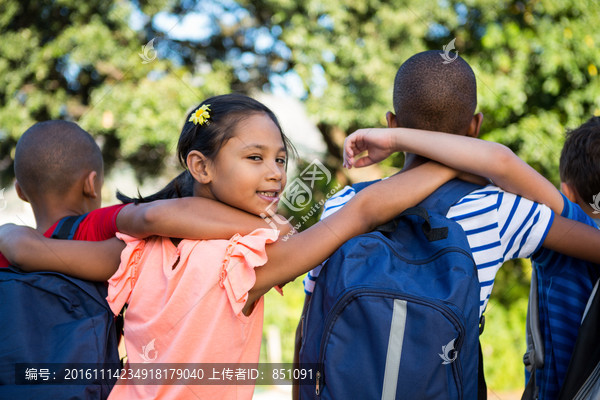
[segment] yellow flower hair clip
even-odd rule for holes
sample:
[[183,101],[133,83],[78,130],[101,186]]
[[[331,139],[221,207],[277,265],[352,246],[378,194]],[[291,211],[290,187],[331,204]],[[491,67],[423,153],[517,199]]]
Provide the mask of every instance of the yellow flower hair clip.
[[188,121],[190,121],[197,125],[203,125],[208,122],[208,120],[210,117],[209,110],[210,112],[210,104],[204,104],[195,111],[190,117]]

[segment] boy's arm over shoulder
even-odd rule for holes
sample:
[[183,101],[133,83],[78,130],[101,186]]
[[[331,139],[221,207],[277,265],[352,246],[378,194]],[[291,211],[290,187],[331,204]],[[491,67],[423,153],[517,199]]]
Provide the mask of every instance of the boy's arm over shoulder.
[[[563,195],[564,203],[564,209],[561,215],[556,217],[544,242],[544,247],[562,254],[597,264],[600,264],[600,232],[595,223],[577,204],[573,203]],[[540,252],[537,256],[544,258],[544,252]]]
[[556,251],[565,255],[588,261],[596,264],[600,264],[600,231],[595,226],[593,227],[580,222],[565,218],[561,216],[556,216],[552,225],[544,242],[544,247]]
[[124,247],[124,243],[115,238],[103,241],[91,242],[87,241],[51,239],[45,237],[40,233],[29,227],[8,224],[0,226],[0,250],[11,263],[26,271],[53,271],[62,273],[78,278],[99,281],[105,281],[116,271],[120,260],[120,254]]
[[509,258],[528,258],[538,250],[541,245],[548,249],[573,257],[595,263],[600,265],[600,230],[583,222],[575,221],[556,214],[547,207],[512,194],[503,193],[503,201],[508,205],[499,217],[501,234],[507,236],[502,243],[506,243],[504,254]]
[[[503,189],[546,205],[559,215],[562,211],[563,202],[559,191],[547,180],[504,145],[475,138],[438,132],[404,128],[375,128],[358,130],[346,138],[344,146],[344,156],[345,164],[359,166],[370,165],[375,160],[385,159],[392,151],[404,151],[420,155],[457,169],[488,178]],[[354,159],[357,154],[365,150],[375,155]]]
[[[581,222],[592,227],[597,227],[593,219],[582,210],[580,206],[568,199],[565,195],[561,193],[564,203],[563,211],[560,216],[568,219]],[[548,265],[547,262],[553,258],[554,251],[547,247],[543,247],[533,255],[532,260],[538,263],[538,267],[544,268]]]

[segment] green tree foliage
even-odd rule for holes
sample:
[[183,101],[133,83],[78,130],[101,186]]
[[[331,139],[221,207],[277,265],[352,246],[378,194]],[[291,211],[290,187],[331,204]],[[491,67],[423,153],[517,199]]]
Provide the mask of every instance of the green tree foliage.
[[[305,84],[307,105],[325,136],[336,128],[348,133],[358,128],[382,124],[385,111],[391,109],[391,88],[395,72],[404,60],[416,52],[428,49],[439,49],[455,37],[457,51],[474,67],[478,80],[479,107],[486,117],[482,130],[484,137],[507,144],[523,158],[554,182],[558,183],[557,166],[563,135],[567,127],[574,128],[594,114],[600,114],[598,63],[600,34],[590,27],[600,20],[600,7],[593,1],[451,1],[429,2],[407,1],[345,1],[343,7],[337,2],[261,0],[248,2],[247,7],[261,17],[259,23],[281,26],[281,39],[291,50],[291,63]],[[326,88],[313,82],[320,73],[326,81]]]
[[[598,70],[599,32],[591,28],[600,18],[599,6],[593,1],[455,1],[421,2],[415,0],[334,2],[277,0],[203,1],[94,1],[82,3],[70,0],[33,2],[6,0],[1,7],[0,24],[4,36],[0,48],[0,128],[4,185],[10,177],[11,151],[19,135],[35,121],[53,118],[75,119],[102,140],[109,163],[121,159],[135,166],[139,177],[156,174],[164,158],[171,154],[181,120],[175,118],[201,98],[216,93],[274,88],[290,83],[281,77],[300,77],[301,93],[334,158],[339,158],[342,136],[358,128],[384,124],[384,111],[391,109],[391,86],[396,69],[410,54],[427,49],[439,49],[455,37],[457,51],[470,62],[478,75],[480,106],[486,117],[482,131],[487,138],[505,143],[557,184],[557,158],[565,129],[576,126],[600,109]],[[190,15],[204,17],[205,27],[192,27],[205,33],[184,37],[158,23],[160,17],[170,16],[174,22],[185,22]],[[155,60],[144,65],[137,53],[153,38]]]

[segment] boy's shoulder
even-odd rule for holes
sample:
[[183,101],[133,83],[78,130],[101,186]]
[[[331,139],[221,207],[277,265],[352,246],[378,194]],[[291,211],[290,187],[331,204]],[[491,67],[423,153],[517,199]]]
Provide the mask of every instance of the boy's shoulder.
[[565,195],[561,193],[564,203],[563,212],[562,210],[561,216],[573,220],[584,223],[590,226],[596,227],[594,220],[577,204],[569,200]]
[[[331,214],[331,211],[338,209],[347,203],[359,191],[373,183],[380,180],[375,180],[373,181],[361,182],[351,185],[346,186],[337,192],[326,201],[323,211],[323,218]],[[513,198],[519,198],[520,196],[507,192],[496,186],[490,184],[476,189],[464,196],[457,204],[463,202],[469,202],[486,199],[495,201],[499,204],[503,199],[504,195]],[[475,206],[477,202],[469,204]]]
[[[128,204],[120,204],[111,206],[99,208],[81,216],[82,218],[74,234],[73,239],[77,240],[100,241],[109,239],[115,236],[117,229],[116,219],[119,212]],[[60,219],[48,229],[43,235],[50,238],[60,222]]]

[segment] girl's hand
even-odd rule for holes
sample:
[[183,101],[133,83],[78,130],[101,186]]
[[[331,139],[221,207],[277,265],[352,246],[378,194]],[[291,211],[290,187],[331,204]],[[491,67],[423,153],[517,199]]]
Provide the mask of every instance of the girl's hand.
[[[392,130],[377,128],[359,129],[346,138],[344,143],[343,166],[349,169],[353,166],[358,168],[368,166],[384,160],[393,153],[397,151],[395,137]],[[354,157],[365,151],[369,152],[367,155],[357,159]]]

